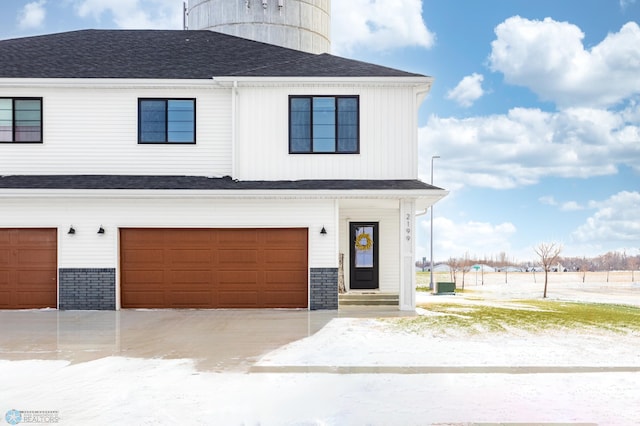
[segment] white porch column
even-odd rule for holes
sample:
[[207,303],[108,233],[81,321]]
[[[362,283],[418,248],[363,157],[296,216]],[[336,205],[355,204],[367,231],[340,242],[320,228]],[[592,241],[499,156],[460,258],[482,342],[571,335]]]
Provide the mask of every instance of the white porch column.
[[399,305],[400,310],[415,310],[415,218],[415,201],[404,199],[400,201],[400,266],[400,282]]

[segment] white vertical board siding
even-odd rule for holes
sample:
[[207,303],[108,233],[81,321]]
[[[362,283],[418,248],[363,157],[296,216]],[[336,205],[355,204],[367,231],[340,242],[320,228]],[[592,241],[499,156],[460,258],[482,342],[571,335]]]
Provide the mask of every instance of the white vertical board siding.
[[[309,248],[309,267],[338,267],[338,259],[336,251],[337,227],[335,223],[335,206],[333,200],[241,200],[201,199],[95,199],[69,199],[34,200],[4,199],[0,202],[0,227],[57,227],[59,232],[59,267],[118,267],[118,229],[136,227],[169,228],[308,228]],[[67,234],[70,225],[74,226],[77,232],[73,235]],[[105,228],[105,234],[97,234],[100,224]],[[320,235],[322,225],[327,229],[327,235]]]
[[366,209],[349,208],[340,210],[340,234],[339,251],[344,254],[345,285],[349,288],[350,251],[349,222],[379,222],[378,238],[379,276],[379,288],[380,292],[399,293],[400,287],[400,268],[399,264],[400,252],[400,246],[399,209]]
[[[31,96],[43,98],[43,144],[0,144],[0,174],[78,174],[177,175],[222,176],[231,174],[231,102],[229,89],[207,89],[95,88],[50,88],[12,89],[4,87],[0,89],[0,96],[14,97]],[[196,144],[138,144],[138,98],[196,98]]]
[[[352,179],[417,179],[417,125],[414,89],[409,87],[351,86],[329,87],[239,87],[238,92],[238,105],[237,178],[243,180]],[[358,95],[360,107],[360,154],[289,154],[288,126],[289,122],[289,95]]]

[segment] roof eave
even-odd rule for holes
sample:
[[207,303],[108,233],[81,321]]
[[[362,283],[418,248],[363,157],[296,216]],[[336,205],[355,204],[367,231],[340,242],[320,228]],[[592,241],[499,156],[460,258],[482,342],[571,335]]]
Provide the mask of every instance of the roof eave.
[[41,189],[5,188],[0,190],[0,198],[139,198],[155,199],[190,198],[241,199],[417,199],[435,202],[445,197],[450,192],[439,188],[429,189],[414,189],[396,190],[390,189],[368,190],[241,190],[206,190],[184,189]]

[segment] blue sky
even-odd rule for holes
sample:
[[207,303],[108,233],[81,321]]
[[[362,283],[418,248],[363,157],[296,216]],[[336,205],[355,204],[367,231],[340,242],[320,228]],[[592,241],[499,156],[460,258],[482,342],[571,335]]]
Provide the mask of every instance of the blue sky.
[[[593,256],[616,250],[635,255],[640,254],[640,0],[332,0],[332,53],[435,77],[434,86],[419,112],[420,178],[429,183],[431,156],[435,155],[434,184],[452,191],[448,197],[436,205],[434,212],[434,258],[439,260],[466,255],[491,258],[503,253],[516,260],[535,259],[533,247],[545,240],[563,244],[563,256]],[[0,39],[86,28],[182,28],[181,0],[2,0],[0,11]],[[418,258],[428,254],[429,215],[418,218]]]

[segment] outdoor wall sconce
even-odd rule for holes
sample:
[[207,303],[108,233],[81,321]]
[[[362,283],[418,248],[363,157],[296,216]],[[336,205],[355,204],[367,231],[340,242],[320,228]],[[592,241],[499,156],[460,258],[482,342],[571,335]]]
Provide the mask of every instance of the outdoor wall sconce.
[[97,233],[98,234],[104,234],[105,232],[105,230],[102,225],[101,225],[98,230]]
[[323,226],[320,232],[320,234],[324,236],[325,235],[327,234],[327,231],[324,226]]
[[72,235],[76,233],[76,231],[72,224],[68,230],[68,234]]

